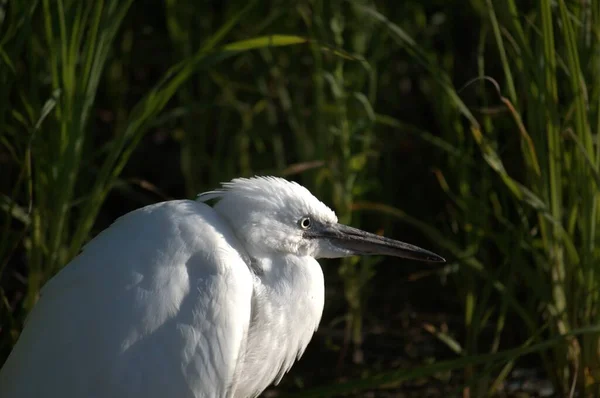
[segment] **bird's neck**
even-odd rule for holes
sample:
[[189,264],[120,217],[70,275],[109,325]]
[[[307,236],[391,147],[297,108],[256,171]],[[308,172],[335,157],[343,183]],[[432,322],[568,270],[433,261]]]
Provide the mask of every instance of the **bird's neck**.
[[[254,294],[257,301],[256,306],[253,310],[258,315],[269,317],[268,311],[260,311],[271,309],[278,311],[277,317],[289,317],[290,322],[285,323],[285,327],[293,325],[296,329],[300,324],[314,331],[318,325],[322,314],[324,303],[324,281],[322,269],[317,261],[313,257],[298,256],[286,254],[257,260],[257,264],[255,276]],[[299,322],[297,318],[303,311],[310,321]]]
[[[316,260],[310,257],[301,257],[290,255],[282,255],[263,259],[254,259],[255,278],[252,307],[252,318],[246,351],[238,389],[240,393],[261,387],[266,387],[283,376],[302,353],[311,339],[320,321],[324,303],[324,283],[322,270]],[[246,370],[252,369],[251,373]]]

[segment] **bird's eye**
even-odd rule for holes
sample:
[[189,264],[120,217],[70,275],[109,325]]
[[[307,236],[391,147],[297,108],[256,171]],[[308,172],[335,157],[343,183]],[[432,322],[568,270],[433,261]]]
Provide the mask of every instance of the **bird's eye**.
[[309,229],[311,226],[311,219],[308,217],[304,217],[299,221],[299,225],[304,229]]

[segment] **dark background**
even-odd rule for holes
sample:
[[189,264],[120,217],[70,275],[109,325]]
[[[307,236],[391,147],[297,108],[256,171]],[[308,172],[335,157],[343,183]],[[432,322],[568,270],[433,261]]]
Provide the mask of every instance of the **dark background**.
[[[545,112],[554,108],[560,131],[572,125],[572,107],[577,94],[568,91],[568,59],[557,4],[552,7],[559,72],[555,73],[561,95],[550,107],[542,68],[535,62],[543,53],[543,1],[261,1],[162,1],[104,2],[95,5],[63,0],[62,11],[55,2],[1,2],[2,72],[0,175],[2,207],[0,358],[6,358],[42,285],[78,252],[79,246],[128,211],[169,198],[190,198],[236,176],[279,175],[302,183],[337,212],[342,222],[431,249],[449,260],[444,266],[388,258],[322,261],[326,279],[326,307],[321,326],[306,353],[278,387],[264,394],[309,393],[313,387],[331,387],[330,395],[342,394],[339,383],[365,379],[370,383],[352,394],[370,396],[484,396],[491,392],[505,397],[519,391],[536,396],[550,379],[558,392],[567,385],[551,369],[552,358],[520,352],[485,363],[478,355],[521,346],[532,336],[535,343],[556,335],[556,328],[545,328],[551,296],[550,270],[544,266],[549,250],[539,249],[536,223],[544,213],[508,186],[504,175],[530,189],[550,208],[548,188],[531,175],[526,142],[514,115],[520,115],[542,164],[542,176],[547,176],[548,130],[539,121],[550,120]],[[576,36],[589,99],[598,94],[596,6],[567,2],[574,19],[587,13]],[[101,48],[93,36],[95,11],[108,44],[94,71],[86,62],[86,52]],[[245,40],[272,35],[292,36],[301,42],[283,46],[282,36],[252,47]],[[435,372],[430,366],[459,358],[468,359]],[[590,101],[588,121],[593,128],[598,102]],[[242,41],[242,50],[231,54],[224,45]],[[187,64],[192,72],[168,90]],[[520,303],[527,316],[514,310],[510,303]],[[522,43],[514,21],[525,29]],[[529,390],[520,383],[523,377],[534,386]],[[558,222],[568,224],[568,208]],[[86,78],[98,74],[97,87]],[[564,193],[573,191],[564,180]],[[572,322],[573,328],[591,323]],[[587,25],[592,39],[584,39]],[[496,157],[503,170],[494,169]]]

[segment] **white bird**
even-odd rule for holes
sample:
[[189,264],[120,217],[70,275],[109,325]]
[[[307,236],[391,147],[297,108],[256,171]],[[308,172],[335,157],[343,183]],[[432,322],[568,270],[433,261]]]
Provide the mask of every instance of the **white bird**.
[[[219,189],[199,195],[198,200],[174,200],[147,206],[125,215],[87,244],[82,252],[45,285],[18,341],[0,372],[0,398],[142,398],[256,397],[272,383],[277,383],[303,353],[319,324],[324,306],[324,280],[322,270],[315,259],[377,254],[427,261],[445,261],[442,257],[421,248],[339,224],[335,213],[300,185],[276,177],[236,178]],[[219,199],[213,208],[202,202]]]

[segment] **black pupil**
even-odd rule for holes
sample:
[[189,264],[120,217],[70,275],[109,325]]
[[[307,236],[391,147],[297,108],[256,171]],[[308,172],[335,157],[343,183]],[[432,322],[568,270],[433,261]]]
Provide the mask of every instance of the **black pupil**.
[[301,223],[302,227],[306,228],[310,226],[310,219],[306,218],[304,218]]

